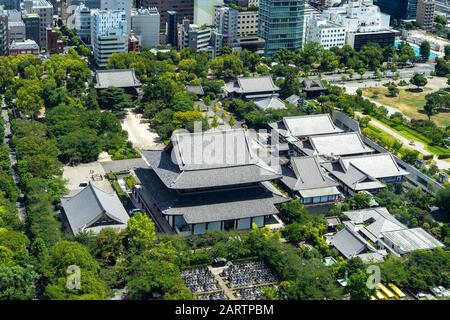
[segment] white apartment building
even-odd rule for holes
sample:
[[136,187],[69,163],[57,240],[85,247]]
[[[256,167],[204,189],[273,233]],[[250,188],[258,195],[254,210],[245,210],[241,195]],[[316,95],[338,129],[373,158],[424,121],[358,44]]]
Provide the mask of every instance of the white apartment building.
[[126,18],[128,26],[131,26],[131,16],[132,4],[132,0],[101,0],[100,3],[100,9],[103,10],[120,11],[124,11],[126,15]]
[[134,33],[139,39],[141,47],[157,47],[160,43],[160,15],[156,7],[152,8],[144,9],[139,9],[133,13],[131,17],[132,25],[131,29]]
[[306,42],[315,42],[321,44],[325,49],[329,49],[332,47],[343,47],[346,43],[346,28],[342,26],[317,17],[313,17],[309,19],[308,26],[306,33]]
[[99,67],[104,67],[106,66],[111,55],[118,52],[128,52],[128,26],[125,12],[121,11],[97,10],[91,10],[91,41],[94,54],[94,59]]
[[241,37],[252,35],[256,35],[258,30],[258,20],[259,12],[257,11],[245,11],[243,12],[239,12],[238,15],[237,34],[240,38]]
[[39,44],[41,48],[47,48],[47,28],[53,28],[53,11],[54,9],[52,4],[45,0],[27,0],[23,2],[23,6],[24,10],[28,13],[36,13],[39,17]]
[[248,5],[249,7],[256,6],[254,7],[259,7],[259,0],[248,0]]

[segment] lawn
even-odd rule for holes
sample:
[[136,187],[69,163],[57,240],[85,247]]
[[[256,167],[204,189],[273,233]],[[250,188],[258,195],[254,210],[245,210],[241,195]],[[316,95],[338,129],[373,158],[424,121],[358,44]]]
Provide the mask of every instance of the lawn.
[[[387,97],[386,95],[388,91],[386,87],[378,87],[376,88],[371,88],[363,89],[363,95],[374,100],[375,101],[388,106],[393,107],[399,110],[408,117],[416,119],[429,119],[423,112],[423,108],[425,104],[425,96],[431,91],[426,87],[423,92],[411,92],[401,88],[398,97]],[[450,114],[446,113],[439,113],[431,118],[438,126],[450,126]]]

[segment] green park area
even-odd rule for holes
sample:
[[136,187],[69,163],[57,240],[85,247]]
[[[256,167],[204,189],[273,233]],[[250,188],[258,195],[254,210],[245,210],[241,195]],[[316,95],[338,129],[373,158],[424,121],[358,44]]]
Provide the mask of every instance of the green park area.
[[[404,89],[400,89],[398,95],[394,97],[389,96],[387,87],[377,87],[375,88],[371,88],[363,89],[363,95],[375,101],[384,105],[396,108],[408,117],[415,119],[422,120],[428,119],[427,115],[422,111],[425,104],[425,96],[432,91],[428,88],[424,88],[423,92],[415,92]],[[432,120],[439,126],[444,126],[442,127],[450,126],[450,115],[447,113],[439,113],[432,116]]]

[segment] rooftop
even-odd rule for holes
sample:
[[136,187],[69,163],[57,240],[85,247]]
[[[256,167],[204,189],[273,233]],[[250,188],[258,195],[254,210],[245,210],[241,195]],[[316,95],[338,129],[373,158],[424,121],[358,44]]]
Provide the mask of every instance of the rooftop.
[[346,228],[344,228],[333,236],[330,241],[331,245],[332,245],[343,255],[348,259],[349,259],[361,253],[367,249],[367,243],[359,236]]
[[345,133],[328,135],[312,136],[306,141],[301,141],[295,144],[297,146],[308,155],[348,156],[353,155],[357,155],[374,152],[374,150],[364,144],[359,134],[355,132],[351,132],[349,133]]
[[71,198],[63,198],[61,202],[65,215],[73,233],[76,234],[84,230],[89,230],[98,231],[102,228],[107,227],[123,228],[126,227],[129,217],[117,195],[114,193],[107,193],[90,183],[87,187]]
[[271,180],[281,177],[277,171],[267,165],[258,158],[249,137],[243,129],[233,129],[235,130],[212,131],[197,133],[175,133],[172,137],[171,144],[163,151],[143,151],[143,155],[167,187],[173,189],[182,189],[203,188],[225,186],[253,183]]
[[357,168],[366,174],[372,177],[377,179],[381,178],[399,176],[407,175],[408,172],[400,168],[394,158],[390,153],[381,153],[379,154],[375,154],[352,157],[347,157],[341,158],[343,165],[347,168],[351,165]]
[[283,118],[283,122],[286,128],[290,133],[292,135],[296,137],[317,135],[339,133],[344,131],[335,126],[329,114],[319,114],[317,115],[298,116],[292,117],[287,117]]
[[254,100],[256,106],[261,109],[265,110],[266,109],[285,109],[286,107],[285,103],[277,97],[276,96],[272,96],[270,97]]
[[[297,191],[304,190],[326,188],[333,187],[337,187],[339,184],[331,179],[323,172],[318,160],[317,157],[312,156],[310,157],[295,157],[291,158],[291,165],[292,169],[283,167],[283,177],[282,179],[283,183],[293,190]],[[337,193],[334,194],[339,194],[336,188]]]
[[136,169],[135,173],[141,183],[143,194],[146,199],[146,202],[155,204],[164,215],[182,215],[187,224],[211,222],[245,218],[276,214],[278,211],[274,205],[289,200],[274,189],[269,183],[243,188],[221,190],[205,193],[195,193],[181,194],[166,187],[153,169]]
[[39,50],[39,46],[34,40],[28,39],[27,40],[19,42],[13,41],[10,45],[10,50],[27,50],[31,49],[35,50]]
[[136,87],[141,86],[141,82],[137,79],[134,69],[116,69],[114,70],[98,70],[95,77],[96,82],[96,86],[94,86],[98,89],[105,89],[109,87],[125,88]]
[[382,234],[385,240],[389,240],[389,242],[393,243],[398,249],[399,253],[403,254],[409,252],[417,250],[428,249],[434,249],[438,247],[444,247],[443,244],[421,228],[414,228],[412,229],[406,229],[383,232]]
[[248,77],[238,78],[237,82],[225,84],[227,85],[225,87],[228,92],[234,92],[242,94],[256,93],[269,92],[275,92],[280,90],[280,88],[274,84],[273,79],[269,76],[265,77]]

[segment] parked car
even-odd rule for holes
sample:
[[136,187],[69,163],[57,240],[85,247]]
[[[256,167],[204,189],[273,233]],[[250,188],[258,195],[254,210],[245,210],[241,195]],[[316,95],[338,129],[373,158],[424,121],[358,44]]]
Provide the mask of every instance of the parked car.
[[443,293],[439,287],[434,287],[436,288],[431,288],[430,290],[434,296],[438,297],[442,297],[443,295]]
[[81,183],[80,181],[79,187],[82,187],[83,188],[88,186],[88,182],[84,181],[82,181]]

